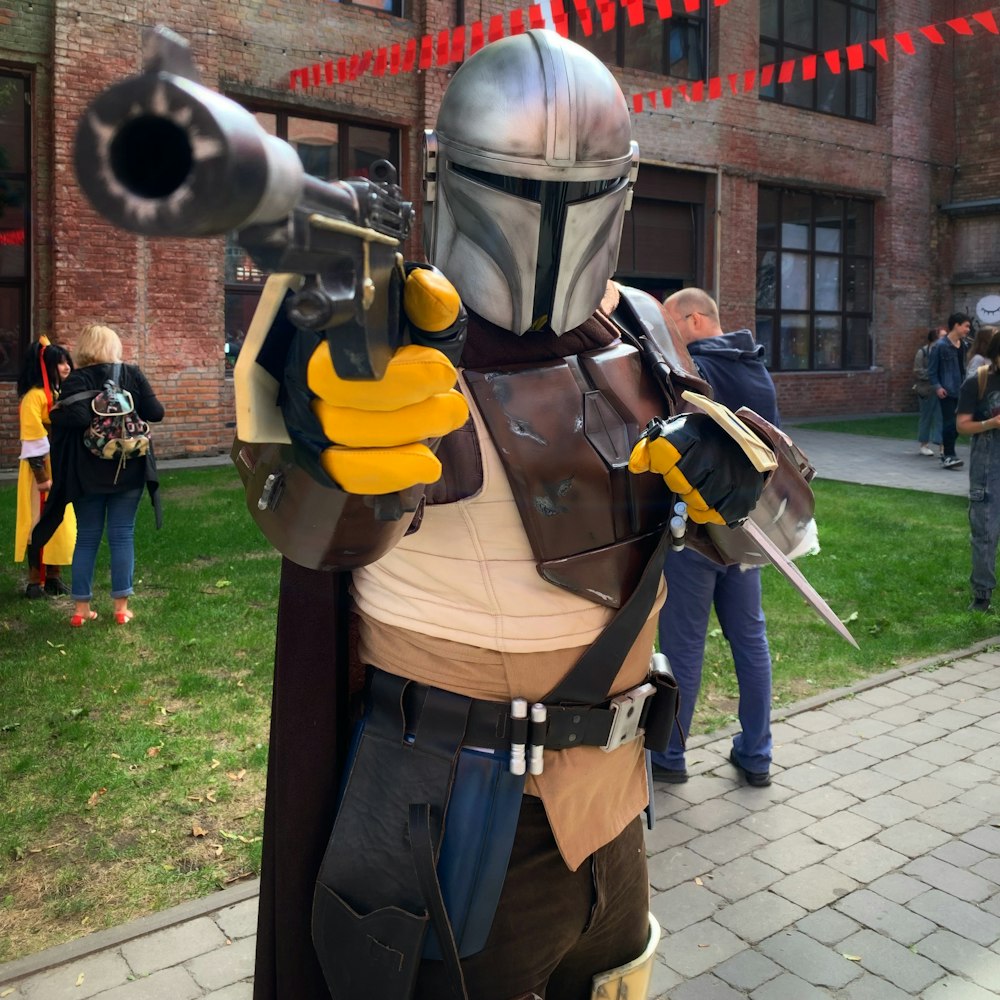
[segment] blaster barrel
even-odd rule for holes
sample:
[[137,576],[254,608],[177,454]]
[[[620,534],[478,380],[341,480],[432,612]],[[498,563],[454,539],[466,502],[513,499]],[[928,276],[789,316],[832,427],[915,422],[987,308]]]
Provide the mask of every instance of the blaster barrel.
[[82,188],[96,210],[115,226],[150,236],[202,237],[241,230],[250,225],[278,222],[292,214],[307,188],[310,201],[340,217],[358,218],[357,196],[349,184],[307,179],[296,151],[287,143],[265,132],[251,113],[233,101],[188,78],[162,71],[149,71],[107,88],[90,104],[78,126],[75,150],[75,170]]

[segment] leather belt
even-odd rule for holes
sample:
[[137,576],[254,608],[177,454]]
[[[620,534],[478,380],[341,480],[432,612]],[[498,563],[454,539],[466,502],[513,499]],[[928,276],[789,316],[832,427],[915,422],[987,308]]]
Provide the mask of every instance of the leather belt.
[[[545,705],[543,712],[536,703],[530,717],[519,718],[512,716],[512,703],[468,698],[470,706],[463,745],[501,751],[518,745],[560,750],[578,746],[596,746],[610,752],[641,735],[656,691],[653,684],[643,683],[598,705]],[[379,698],[387,703],[385,707],[399,711],[399,705],[408,716],[415,718],[430,686],[389,674],[399,684],[382,685]],[[393,705],[388,704],[390,692]]]

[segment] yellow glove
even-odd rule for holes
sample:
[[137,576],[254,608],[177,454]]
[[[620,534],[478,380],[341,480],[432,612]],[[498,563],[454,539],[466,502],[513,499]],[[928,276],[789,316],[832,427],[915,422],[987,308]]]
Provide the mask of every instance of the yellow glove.
[[736,524],[745,519],[756,503],[763,488],[765,476],[756,470],[738,444],[704,413],[686,413],[668,420],[652,420],[630,454],[629,468],[632,473],[654,472],[662,475],[669,489],[687,504],[689,518],[697,523]]
[[[393,356],[381,381],[343,380],[336,375],[326,343],[319,343],[311,355],[307,369],[307,385],[316,397],[310,406],[331,446],[319,456],[324,471],[347,493],[381,495],[436,481],[441,475],[441,463],[423,441],[442,436],[462,426],[468,418],[468,404],[455,388],[456,370],[445,355],[432,347],[410,345],[400,348]],[[404,287],[404,308],[410,321],[422,330],[442,330],[454,323],[461,303],[452,285],[438,273],[421,268],[411,272]]]

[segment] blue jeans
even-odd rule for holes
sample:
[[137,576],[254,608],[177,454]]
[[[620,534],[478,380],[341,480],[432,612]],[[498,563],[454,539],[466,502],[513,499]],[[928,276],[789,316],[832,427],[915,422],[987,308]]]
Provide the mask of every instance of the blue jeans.
[[88,494],[74,500],[77,522],[77,537],[72,564],[72,599],[82,602],[91,600],[94,569],[106,521],[111,571],[111,596],[117,599],[133,594],[134,549],[134,530],[137,510],[142,494],[142,487],[120,493]]
[[935,394],[931,393],[928,397],[918,397],[919,405],[919,418],[917,438],[919,443],[928,443],[938,445],[942,444],[942,426],[940,402]]
[[[770,725],[771,684],[771,661],[761,600],[760,569],[743,570],[739,566],[721,567],[690,549],[667,555],[664,570],[668,590],[665,604],[659,614],[659,649],[667,656],[680,690],[679,720],[684,733],[689,732],[700,687],[709,617],[713,602],[725,638],[731,647],[739,691],[738,717],[743,731],[734,736],[733,743],[736,759],[748,772],[768,772],[773,752]],[[653,754],[654,763],[677,771],[686,765],[680,739],[675,728],[664,754]]]
[[947,396],[938,400],[942,417],[942,432],[943,452],[945,457],[956,457],[957,430],[956,423],[956,412],[958,401],[957,397]]
[[996,562],[998,543],[1000,539],[1000,432],[989,431],[972,436],[970,463],[969,515],[971,551],[971,570],[970,581],[974,598],[989,600],[996,585]]

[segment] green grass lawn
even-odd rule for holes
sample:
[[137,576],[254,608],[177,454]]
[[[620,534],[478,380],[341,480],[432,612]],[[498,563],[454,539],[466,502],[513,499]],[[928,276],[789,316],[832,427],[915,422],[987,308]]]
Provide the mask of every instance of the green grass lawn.
[[[124,628],[113,623],[106,542],[102,548],[93,586],[99,619],[78,629],[70,629],[71,599],[24,600],[24,568],[5,563],[0,570],[0,778],[0,962],[204,894],[258,872],[279,559],[259,534],[244,507],[239,479],[231,468],[164,473],[165,527],[157,533],[148,501],[142,500],[136,531],[135,621]],[[14,525],[15,488],[0,488],[0,523]]]
[[[0,963],[213,891],[258,872],[279,560],[250,521],[235,471],[225,467],[163,474],[164,528],[157,534],[145,499],[137,528],[136,620],[125,628],[113,624],[105,548],[94,581],[99,621],[70,630],[70,600],[23,600],[24,568],[5,563],[0,575]],[[765,608],[773,654],[776,707],[916,659],[966,646],[998,633],[995,619],[968,613],[968,547],[964,499],[820,481],[815,484],[822,551],[798,564],[856,636],[862,649],[854,650],[822,622],[776,570],[764,570]],[[728,647],[715,626],[708,640],[704,688],[693,731],[704,732],[733,719],[736,690]],[[14,525],[14,485],[0,486],[0,524]]]

